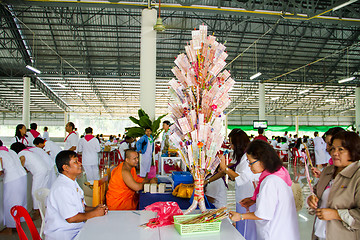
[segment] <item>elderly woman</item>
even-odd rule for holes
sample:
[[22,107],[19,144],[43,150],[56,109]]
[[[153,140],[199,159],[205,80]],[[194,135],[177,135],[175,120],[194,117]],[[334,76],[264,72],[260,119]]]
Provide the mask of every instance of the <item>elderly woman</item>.
[[316,211],[316,218],[314,224],[313,239],[325,239],[329,240],[334,239],[359,239],[360,233],[360,193],[359,189],[360,185],[360,164],[358,160],[360,159],[360,138],[355,132],[339,132],[332,137],[331,142],[331,156],[333,161],[333,165],[326,167],[321,174],[318,182],[314,189],[315,195],[311,195],[307,201],[309,207]]
[[258,186],[256,188],[253,197],[243,199],[240,203],[243,207],[248,208],[256,202],[256,211],[245,213],[230,212],[230,218],[234,221],[246,220],[247,219],[255,220],[257,236],[257,240],[268,239],[287,240],[289,239],[296,240],[300,239],[296,209],[293,193],[291,187],[292,183],[288,171],[282,166],[282,162],[271,145],[261,140],[255,140],[247,146],[246,152],[248,163],[253,173],[261,173]]

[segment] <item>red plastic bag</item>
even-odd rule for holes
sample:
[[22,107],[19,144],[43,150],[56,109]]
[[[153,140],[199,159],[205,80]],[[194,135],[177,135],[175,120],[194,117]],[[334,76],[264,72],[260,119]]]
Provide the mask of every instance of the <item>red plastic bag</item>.
[[147,224],[148,227],[153,228],[170,225],[173,224],[173,216],[179,215],[183,215],[183,213],[176,202],[157,202],[145,207],[145,210],[150,211],[156,212],[157,213],[157,217],[149,220]]

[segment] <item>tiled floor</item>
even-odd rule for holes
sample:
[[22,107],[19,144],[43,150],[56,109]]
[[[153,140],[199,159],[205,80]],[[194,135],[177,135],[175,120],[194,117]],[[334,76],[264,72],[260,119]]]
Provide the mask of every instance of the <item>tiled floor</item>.
[[[311,235],[314,216],[309,215],[306,207],[305,202],[303,207],[298,213],[298,217],[301,240],[307,240],[311,239]],[[294,168],[290,165],[288,169],[291,175],[292,181],[299,182],[302,188],[304,199],[309,195],[309,188],[307,184],[304,172],[304,166],[298,166]],[[234,182],[230,181],[229,184],[229,188],[227,198],[228,203],[235,203],[235,197]],[[0,240],[17,240],[19,235],[15,232],[11,235],[0,232]],[[34,222],[37,228],[40,229],[41,222],[40,218]],[[235,210],[235,206],[236,205],[232,204],[228,206],[231,210]]]

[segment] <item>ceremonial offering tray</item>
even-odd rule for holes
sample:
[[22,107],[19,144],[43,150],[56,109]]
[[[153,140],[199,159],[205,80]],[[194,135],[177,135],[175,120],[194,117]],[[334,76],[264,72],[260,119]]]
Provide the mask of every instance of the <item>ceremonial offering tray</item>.
[[220,220],[213,222],[208,223],[190,224],[181,224],[182,221],[187,220],[200,215],[201,214],[192,214],[188,215],[184,215],[174,216],[174,224],[175,228],[180,235],[191,235],[196,234],[209,233],[220,232],[221,220]]

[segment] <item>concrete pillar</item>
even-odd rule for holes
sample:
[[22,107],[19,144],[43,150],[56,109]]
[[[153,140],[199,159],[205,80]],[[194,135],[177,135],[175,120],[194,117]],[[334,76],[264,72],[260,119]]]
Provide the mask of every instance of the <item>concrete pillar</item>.
[[266,120],[265,113],[265,84],[259,82],[259,120]]
[[27,129],[28,128],[30,127],[30,86],[31,78],[29,77],[23,77],[23,103],[22,120],[23,122]]
[[295,117],[296,121],[296,127],[295,125],[296,129],[296,133],[298,136],[299,132],[299,116],[297,116]]
[[355,110],[356,116],[355,123],[356,131],[360,131],[360,87],[356,87],[355,92]]
[[148,114],[151,120],[154,120],[155,116],[155,103],[156,81],[156,31],[152,28],[156,24],[157,16],[157,11],[154,9],[145,9],[142,11],[141,26],[141,35],[140,58],[140,105],[143,110]]
[[70,113],[68,112],[64,112],[64,137],[66,137],[67,133],[65,129],[66,124],[70,121]]

